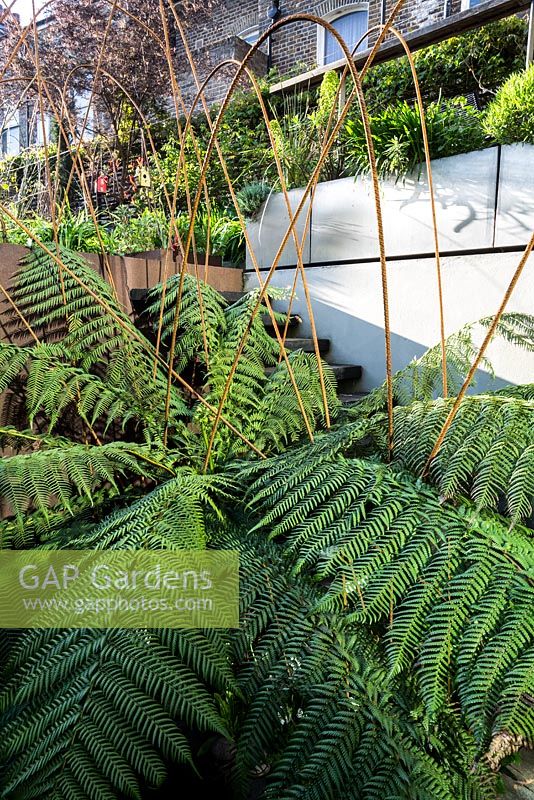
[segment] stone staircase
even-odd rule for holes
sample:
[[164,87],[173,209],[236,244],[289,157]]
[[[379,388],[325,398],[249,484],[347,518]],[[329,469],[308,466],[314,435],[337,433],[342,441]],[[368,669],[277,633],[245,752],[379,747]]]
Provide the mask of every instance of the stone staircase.
[[[362,375],[362,367],[358,365],[331,363],[328,357],[331,345],[330,339],[320,338],[318,342],[321,356],[329,363],[334,373],[337,383],[339,397],[343,403],[355,402],[364,395],[358,391],[358,384]],[[299,335],[299,330],[302,320],[298,315],[291,315],[287,324],[288,334],[285,343],[286,349],[291,351],[302,350],[307,353],[314,353],[313,339]],[[137,316],[139,316],[145,308],[147,289],[132,289],[130,293],[132,305]],[[234,303],[246,295],[242,292],[222,292],[222,294],[229,303]],[[271,319],[265,314],[262,318],[267,330],[274,338],[275,334]],[[286,322],[285,320],[279,324],[279,329],[283,332]],[[273,368],[269,368],[266,373],[272,372]]]
[[[358,365],[330,363],[328,356],[331,346],[331,339],[319,338],[318,342],[320,354],[330,365],[334,373],[337,383],[339,397],[343,403],[353,402],[361,397],[362,393],[358,391],[358,384],[362,375],[362,367]],[[299,336],[299,330],[302,320],[298,315],[291,315],[287,325],[288,335],[285,342],[286,350],[291,351],[302,350],[307,353],[315,353],[313,339]],[[244,293],[232,292],[222,292],[223,295],[228,302],[233,303],[244,297]],[[263,322],[270,335],[275,336],[274,329],[269,315],[263,315]],[[286,321],[279,323],[280,332],[284,330]],[[266,373],[272,372],[274,368],[269,368]]]

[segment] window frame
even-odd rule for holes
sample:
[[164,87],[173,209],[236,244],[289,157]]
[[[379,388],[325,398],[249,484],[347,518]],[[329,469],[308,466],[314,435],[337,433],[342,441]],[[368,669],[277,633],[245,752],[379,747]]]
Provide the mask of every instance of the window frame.
[[[21,119],[20,108],[7,106],[3,108],[4,113],[3,118],[0,124],[0,152],[2,158],[19,155],[22,149],[21,144]],[[16,148],[10,150],[10,144],[12,137],[12,131],[17,131],[16,142]],[[6,145],[4,149],[4,138]]]
[[[366,0],[357,0],[357,2],[349,3],[342,5],[321,17],[327,22],[332,23],[340,18],[355,12],[367,12],[367,27],[369,27],[369,2]],[[322,25],[317,25],[317,66],[323,67],[329,65],[325,64],[326,38],[328,32]],[[331,62],[332,65],[337,62]]]
[[[259,22],[244,29],[237,34],[238,38],[247,43],[250,47],[254,46],[257,42],[260,36],[260,27]],[[246,36],[256,36],[253,42],[247,41]]]

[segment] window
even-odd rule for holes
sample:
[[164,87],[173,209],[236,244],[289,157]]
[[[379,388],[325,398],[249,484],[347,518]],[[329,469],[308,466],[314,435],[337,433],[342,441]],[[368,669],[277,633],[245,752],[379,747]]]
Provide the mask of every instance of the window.
[[81,134],[83,128],[83,135],[82,140],[89,141],[93,139],[95,135],[95,118],[94,97],[91,99],[91,91],[87,90],[75,95],[74,102],[77,132]]
[[39,146],[43,146],[45,142],[45,133],[46,135],[46,143],[50,145],[50,116],[45,111],[44,116],[44,122],[45,132],[43,132],[43,122],[41,116],[40,111],[37,111],[34,116],[31,123],[30,138],[30,143]]
[[3,156],[10,155],[17,155],[20,151],[20,116],[18,110],[6,109],[4,113],[4,117],[0,129],[0,142],[1,152]]
[[260,33],[259,29],[259,25],[255,25],[248,28],[238,34],[238,37],[252,46],[256,43],[259,38]]
[[483,1],[481,0],[462,0],[462,10],[466,10],[467,9],[472,8],[478,5]]
[[[361,3],[349,10],[346,5],[342,12],[326,18],[345,41],[348,47],[352,51],[368,29],[368,8]],[[321,27],[319,29],[318,54],[318,65],[330,64],[343,58],[343,53],[335,37],[328,31]],[[357,48],[358,52],[367,48],[367,37],[365,37]]]

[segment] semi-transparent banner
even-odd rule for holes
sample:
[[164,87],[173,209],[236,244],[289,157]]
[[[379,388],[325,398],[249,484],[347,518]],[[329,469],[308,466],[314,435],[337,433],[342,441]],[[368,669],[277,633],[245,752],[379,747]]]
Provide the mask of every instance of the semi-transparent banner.
[[90,551],[0,550],[0,628],[234,628],[239,626],[239,554],[235,551]]

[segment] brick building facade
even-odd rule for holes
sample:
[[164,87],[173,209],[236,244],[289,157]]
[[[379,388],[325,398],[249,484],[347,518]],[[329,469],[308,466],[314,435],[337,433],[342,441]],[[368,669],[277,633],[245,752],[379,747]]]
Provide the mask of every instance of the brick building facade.
[[[273,6],[272,0],[221,0],[203,20],[193,21],[189,27],[189,42],[201,77],[205,77],[213,66],[226,58],[242,59],[246,50],[270,25],[269,8]],[[269,57],[267,43],[262,47],[263,53],[258,53],[253,66],[256,73],[265,74],[270,66],[283,76],[303,72],[341,57],[331,37],[315,24],[301,21],[276,30],[272,37]],[[280,0],[280,19],[295,14],[313,14],[330,22],[343,36],[350,47],[355,44],[351,37],[379,25],[384,17],[391,12],[396,0],[305,0]],[[395,22],[397,28],[405,34],[477,4],[481,0],[407,0]],[[212,100],[222,97],[229,80],[221,73],[207,90],[207,96]],[[186,83],[186,97],[194,94],[192,85]],[[372,44],[374,32],[362,46]]]

